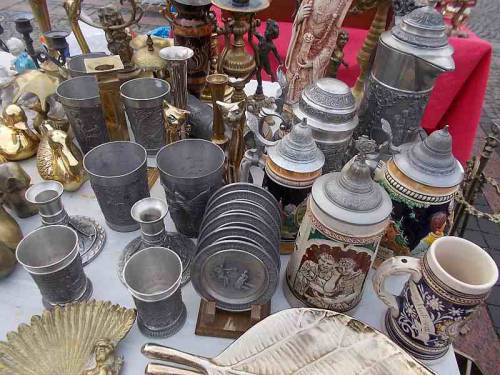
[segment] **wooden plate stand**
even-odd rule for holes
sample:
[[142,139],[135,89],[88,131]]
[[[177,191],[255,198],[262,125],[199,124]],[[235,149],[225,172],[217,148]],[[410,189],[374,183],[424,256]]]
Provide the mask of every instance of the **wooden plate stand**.
[[195,332],[196,335],[217,337],[226,338],[237,338],[257,323],[270,315],[270,300],[267,304],[253,305],[251,311],[237,312],[231,312],[218,309],[214,301],[206,301],[202,299],[200,305]]
[[294,242],[281,242],[280,245],[280,254],[283,255],[287,255],[293,253],[294,249]]

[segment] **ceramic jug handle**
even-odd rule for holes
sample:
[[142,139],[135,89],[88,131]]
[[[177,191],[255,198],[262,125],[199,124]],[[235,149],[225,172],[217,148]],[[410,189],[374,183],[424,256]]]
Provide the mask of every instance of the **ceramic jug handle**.
[[396,318],[399,316],[399,307],[396,296],[387,291],[384,286],[385,279],[390,276],[399,274],[410,273],[413,281],[417,282],[422,278],[421,269],[421,260],[416,258],[402,256],[398,256],[385,260],[379,267],[373,277],[372,281],[374,290],[377,295],[389,308],[393,317]]

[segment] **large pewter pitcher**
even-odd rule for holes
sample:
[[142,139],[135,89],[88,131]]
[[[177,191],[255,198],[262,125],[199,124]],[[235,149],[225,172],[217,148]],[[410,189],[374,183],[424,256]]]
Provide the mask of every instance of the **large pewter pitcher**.
[[401,23],[395,26],[389,31],[384,32],[380,37],[374,62],[366,84],[359,112],[360,124],[355,133],[354,139],[363,134],[370,136],[374,129],[380,128],[381,119],[387,120],[391,125],[393,144],[398,146],[414,139],[416,134],[419,130],[422,117],[437,78],[441,73],[454,71],[453,48],[449,45],[445,30],[445,26],[442,15],[431,6],[426,6],[415,10],[403,17]]

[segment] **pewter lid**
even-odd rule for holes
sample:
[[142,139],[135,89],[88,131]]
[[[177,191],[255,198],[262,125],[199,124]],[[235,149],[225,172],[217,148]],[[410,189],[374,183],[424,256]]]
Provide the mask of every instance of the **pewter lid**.
[[338,79],[330,78],[322,78],[307,86],[302,92],[298,103],[294,105],[293,112],[298,119],[307,118],[309,126],[326,131],[346,131],[354,129],[358,123],[358,118],[356,114],[356,106],[355,99],[348,85]]
[[366,161],[366,153],[373,152],[376,144],[372,141],[357,141],[356,145],[360,152],[352,161],[346,164],[340,172],[329,173],[318,178],[314,183],[312,189],[312,197],[317,206],[326,214],[333,218],[350,224],[367,225],[373,225],[382,222],[390,216],[392,209],[392,202],[386,191],[371,179],[371,171]]
[[393,159],[397,167],[408,177],[417,182],[434,187],[452,187],[461,183],[464,174],[463,169],[459,162],[455,159],[452,153],[452,139],[447,126],[442,129],[435,131],[426,138],[400,153],[395,155]]
[[434,1],[430,1],[428,6],[417,8],[403,17],[401,22],[389,31],[385,32],[381,35],[382,42],[402,52],[414,55],[430,63],[443,70],[450,71],[454,69],[455,65],[452,57],[453,51],[453,47],[449,45],[447,36],[445,32],[446,28],[443,16],[434,7]]
[[274,146],[268,147],[267,152],[270,159],[278,166],[290,172],[305,173],[311,173],[319,170],[324,166],[325,158],[321,151],[317,146],[313,137],[311,128],[307,124],[307,120],[305,119],[292,127],[291,131],[286,135]]

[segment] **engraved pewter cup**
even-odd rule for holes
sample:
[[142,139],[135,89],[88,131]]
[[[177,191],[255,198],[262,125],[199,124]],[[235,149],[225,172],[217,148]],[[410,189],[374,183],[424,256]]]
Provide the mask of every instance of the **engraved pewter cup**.
[[[418,359],[431,361],[439,359],[447,353],[451,344],[470,317],[487,298],[492,287],[496,284],[499,274],[498,267],[488,253],[480,247],[469,241],[458,237],[446,236],[435,240],[422,259],[400,256],[386,260],[377,270],[372,279],[374,291],[388,308],[385,317],[385,327],[388,335],[393,341]],[[390,276],[404,273],[411,274],[398,297],[384,288],[384,281]]]
[[16,255],[18,262],[28,271],[40,290],[44,307],[50,309],[57,305],[61,305],[88,300],[92,293],[92,283],[86,276],[83,269],[82,262],[79,252],[78,237],[76,232],[67,226],[56,225],[41,227],[28,234],[18,245]]
[[224,148],[228,141],[228,138],[225,134],[225,127],[223,119],[223,114],[220,108],[217,104],[217,100],[223,102],[225,97],[226,88],[230,78],[224,74],[211,74],[205,79],[210,90],[213,110],[212,142]]
[[187,237],[177,232],[167,232],[165,228],[164,219],[168,212],[168,207],[165,201],[157,198],[149,197],[140,200],[133,205],[131,211],[131,217],[140,224],[141,235],[128,243],[121,256],[118,267],[118,271],[120,279],[124,284],[123,275],[123,267],[131,256],[142,249],[149,247],[167,247],[176,253],[180,258],[183,266],[182,285],[185,285],[190,280],[190,268],[192,259],[196,251],[196,247],[192,241]]
[[206,205],[214,192],[223,185],[223,179],[225,155],[220,147],[208,141],[197,139],[185,139],[168,145],[161,149],[158,154],[156,160],[160,175],[160,180],[164,189],[170,212],[171,217],[178,231],[189,237],[197,237]]
[[139,329],[144,335],[152,337],[165,337],[173,335],[181,329],[186,319],[186,308],[182,300],[181,288],[182,270],[182,264],[178,255],[170,249],[159,247],[150,247],[142,250],[133,255],[126,263],[123,272],[123,278],[127,287],[133,298],[137,309],[137,321]]
[[181,46],[170,46],[172,47],[167,47],[160,50],[160,57],[166,60],[167,64],[167,69],[169,73],[169,79],[171,86],[171,90],[172,104],[176,107],[182,109],[187,109],[187,98],[188,94],[187,87],[187,72],[188,60],[193,56],[194,52],[189,48]]
[[98,85],[94,76],[82,76],[73,78],[62,82],[56,89],[57,98],[62,105],[81,149],[85,153],[89,152],[92,148],[109,141],[109,137],[101,105]]
[[101,225],[91,218],[84,216],[69,216],[64,208],[62,203],[63,185],[56,181],[45,181],[32,185],[25,193],[26,200],[37,207],[43,225],[66,225],[73,229],[77,232],[79,245],[79,250],[83,265],[90,263],[103,249],[106,239],[106,234]]
[[388,31],[382,33],[379,39],[375,57],[371,71],[368,75],[364,90],[364,95],[359,107],[359,117],[360,123],[353,138],[357,139],[361,135],[371,136],[372,129],[380,129],[381,119],[388,121],[392,131],[392,141],[395,146],[399,146],[412,140],[421,127],[421,120],[436,80],[440,74],[454,70],[453,47],[449,45],[445,31],[446,27],[442,15],[430,5],[412,11],[403,17],[401,22]]
[[143,146],[133,142],[123,141],[115,141],[98,146],[85,155],[83,162],[85,169],[89,175],[92,188],[109,227],[115,231],[126,232],[137,230],[140,226],[132,217],[130,213],[132,206],[138,201],[150,195],[147,179],[147,153]]
[[121,85],[120,90],[122,101],[136,142],[142,146],[147,150],[148,155],[156,155],[160,148],[166,145],[166,136],[163,113],[163,105],[165,98],[170,90],[170,85],[166,81],[155,78],[139,78],[130,80]]

